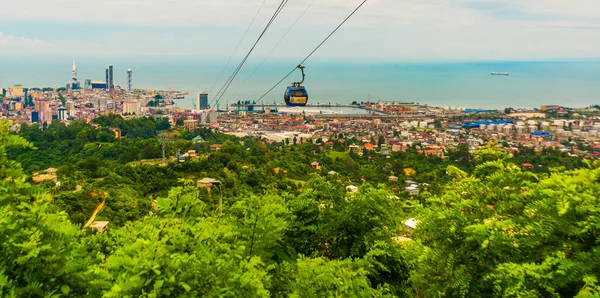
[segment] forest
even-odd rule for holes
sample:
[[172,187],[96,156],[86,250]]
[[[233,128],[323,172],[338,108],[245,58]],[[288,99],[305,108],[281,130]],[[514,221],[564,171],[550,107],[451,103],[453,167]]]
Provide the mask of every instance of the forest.
[[[319,139],[285,143],[268,143],[256,138],[236,138],[201,128],[191,133],[170,125],[166,119],[140,118],[129,120],[109,114],[89,123],[74,120],[68,125],[56,121],[44,127],[20,125],[0,119],[0,255],[0,296],[5,297],[468,297],[600,297],[600,162],[590,161],[549,149],[539,152],[522,148],[514,156],[503,152],[500,144],[490,144],[472,153],[463,144],[443,158],[419,154],[415,148],[385,156],[367,151],[357,154],[347,151],[354,139],[334,140],[334,146],[325,146]],[[109,221],[108,228],[101,233],[83,226],[100,206],[95,221]],[[53,167],[57,179],[38,182],[32,178]],[[212,177],[220,182],[210,187],[199,187],[198,180]],[[419,194],[406,192],[407,180],[419,184]],[[177,160],[176,154],[194,151],[198,156]],[[534,169],[522,169],[524,162],[535,164]],[[359,187],[357,192],[347,191],[349,184]],[[122,131],[122,138],[115,137],[115,127]]]

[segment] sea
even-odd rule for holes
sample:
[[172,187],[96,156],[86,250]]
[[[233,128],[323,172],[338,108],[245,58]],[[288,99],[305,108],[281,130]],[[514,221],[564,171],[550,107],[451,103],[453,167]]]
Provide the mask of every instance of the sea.
[[[572,107],[585,107],[600,104],[600,61],[506,61],[448,62],[374,61],[363,59],[331,60],[316,59],[306,62],[306,79],[303,85],[309,90],[309,103],[349,104],[353,102],[383,101],[413,102],[432,106],[472,108],[480,109],[531,108],[554,104]],[[190,93],[186,98],[177,101],[177,105],[183,108],[193,108],[195,93],[208,90],[211,103],[216,107],[215,95],[221,90],[239,62],[239,58],[233,58],[227,66],[228,58],[211,59],[188,57],[151,57],[110,58],[88,57],[76,59],[79,81],[83,83],[84,79],[104,81],[106,67],[110,64],[114,66],[114,80],[116,85],[126,87],[126,73],[129,68],[133,71],[133,88],[164,90],[170,89]],[[283,103],[283,94],[286,86],[302,78],[299,70],[279,84],[275,85],[298,64],[296,60],[279,58],[261,63],[262,59],[250,59],[235,78],[218,103],[221,109],[239,101],[255,101],[259,104]],[[71,80],[72,58],[45,59],[41,58],[15,59],[0,56],[0,86],[6,88],[16,84],[21,84],[26,87],[61,87]],[[491,72],[508,72],[509,76],[492,76]]]

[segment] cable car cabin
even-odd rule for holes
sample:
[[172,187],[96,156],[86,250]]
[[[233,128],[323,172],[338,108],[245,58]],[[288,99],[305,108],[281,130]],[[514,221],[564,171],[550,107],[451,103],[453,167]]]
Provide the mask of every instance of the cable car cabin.
[[301,86],[297,87],[293,86],[291,86],[286,89],[284,96],[285,101],[287,106],[294,107],[303,107],[307,105],[308,99],[308,94],[307,90],[303,87]]
[[292,107],[303,107],[307,105],[308,99],[308,93],[305,87],[301,86],[305,79],[304,66],[301,64],[296,67],[301,70],[302,74],[302,81],[292,83],[292,86],[288,86],[284,94],[284,99],[287,106]]

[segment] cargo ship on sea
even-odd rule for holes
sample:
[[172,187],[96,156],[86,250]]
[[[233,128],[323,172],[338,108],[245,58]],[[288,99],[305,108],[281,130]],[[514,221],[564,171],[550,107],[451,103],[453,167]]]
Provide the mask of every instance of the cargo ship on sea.
[[492,72],[491,75],[494,76],[507,76],[510,74],[507,72]]

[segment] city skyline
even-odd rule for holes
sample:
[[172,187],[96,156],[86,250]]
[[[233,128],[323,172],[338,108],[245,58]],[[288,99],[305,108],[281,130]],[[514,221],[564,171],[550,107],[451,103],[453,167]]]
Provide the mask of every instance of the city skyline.
[[[422,3],[416,1],[374,0],[368,2],[339,32],[333,39],[316,54],[315,58],[373,57],[396,60],[455,60],[547,59],[558,58],[598,58],[600,22],[600,3],[590,0],[561,1],[557,0],[543,1],[475,1],[471,0],[451,1],[434,0]],[[228,57],[232,53],[244,32],[263,2],[259,0],[201,1],[180,0],[171,2],[130,0],[117,2],[105,1],[94,4],[94,12],[86,13],[90,4],[71,0],[40,1],[25,0],[7,4],[0,13],[0,48],[5,58],[29,56],[109,56],[138,55],[150,57]],[[296,57],[304,55],[336,26],[360,1],[347,1],[303,0],[288,4],[255,52],[254,56],[266,56],[273,50],[272,57]],[[248,48],[275,9],[279,1],[266,0],[247,36],[234,56],[240,56]],[[285,34],[306,9],[306,13],[288,35]],[[275,44],[285,36],[284,41],[274,50]]]

